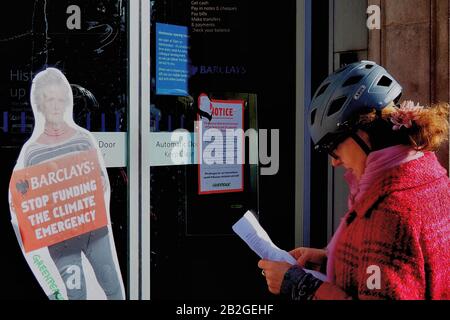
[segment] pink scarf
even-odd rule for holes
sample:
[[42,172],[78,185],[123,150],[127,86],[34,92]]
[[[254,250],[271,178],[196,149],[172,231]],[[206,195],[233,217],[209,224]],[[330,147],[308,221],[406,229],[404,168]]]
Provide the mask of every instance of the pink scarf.
[[[370,153],[366,161],[366,168],[359,182],[353,174],[349,171],[345,174],[345,178],[349,186],[350,192],[348,203],[350,213],[354,204],[359,202],[372,185],[388,170],[406,163],[420,158],[424,156],[423,152],[418,152],[405,145],[398,145]],[[327,247],[328,256],[327,267],[327,280],[333,284],[335,281],[335,272],[334,268],[335,260],[335,250],[338,239],[346,226],[346,219],[344,217]]]

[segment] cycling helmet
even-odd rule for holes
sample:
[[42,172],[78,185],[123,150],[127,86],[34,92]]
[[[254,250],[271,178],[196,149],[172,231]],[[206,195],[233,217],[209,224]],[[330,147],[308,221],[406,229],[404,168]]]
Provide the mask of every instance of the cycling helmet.
[[309,130],[317,150],[328,150],[351,135],[367,154],[371,151],[368,147],[356,133],[358,129],[354,120],[356,115],[374,110],[380,111],[392,102],[397,103],[402,93],[402,87],[384,68],[371,61],[361,61],[343,67],[328,77],[319,87],[312,100],[309,112]]

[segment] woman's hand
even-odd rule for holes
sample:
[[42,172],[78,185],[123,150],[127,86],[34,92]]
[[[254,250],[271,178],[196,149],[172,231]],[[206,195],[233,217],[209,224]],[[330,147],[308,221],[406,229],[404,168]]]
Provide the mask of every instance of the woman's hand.
[[279,262],[264,260],[260,260],[258,264],[259,269],[260,268],[264,270],[262,272],[265,277],[267,282],[269,291],[272,293],[277,295],[280,294],[281,286],[285,275],[288,270],[293,266],[288,263],[284,262]]
[[325,262],[327,257],[326,250],[321,249],[305,248],[301,247],[293,250],[289,252],[297,261],[298,264],[303,267],[309,269],[319,271],[321,267]]

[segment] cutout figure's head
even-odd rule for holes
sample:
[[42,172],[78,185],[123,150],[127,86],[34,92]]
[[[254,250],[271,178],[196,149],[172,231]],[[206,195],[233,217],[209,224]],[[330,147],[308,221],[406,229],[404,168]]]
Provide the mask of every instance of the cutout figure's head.
[[47,124],[59,124],[65,121],[66,114],[71,114],[73,107],[73,97],[72,90],[68,81],[62,72],[54,68],[48,68],[37,75],[33,81],[31,91],[31,102],[34,111],[40,112],[43,116]]

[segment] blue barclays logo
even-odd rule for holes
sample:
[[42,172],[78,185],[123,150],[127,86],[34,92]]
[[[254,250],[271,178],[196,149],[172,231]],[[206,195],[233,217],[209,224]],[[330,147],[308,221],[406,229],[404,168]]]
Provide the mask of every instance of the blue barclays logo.
[[225,65],[227,66],[211,65],[201,65],[203,66],[195,67],[191,67],[192,76],[193,75],[199,74],[204,75],[218,75],[216,74],[223,75],[244,75],[247,73],[247,69],[245,66]]

